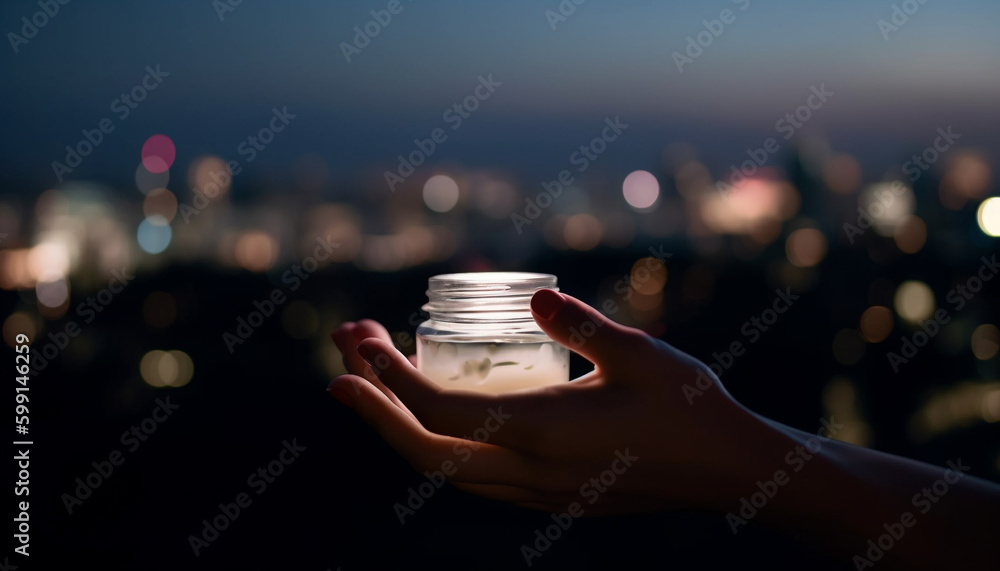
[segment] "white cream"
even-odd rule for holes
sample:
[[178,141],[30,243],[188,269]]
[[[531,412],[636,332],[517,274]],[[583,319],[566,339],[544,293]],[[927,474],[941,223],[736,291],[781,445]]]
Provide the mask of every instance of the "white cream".
[[565,383],[569,380],[567,349],[552,341],[540,343],[496,343],[433,341],[418,335],[417,355],[419,371],[444,389],[494,394]]

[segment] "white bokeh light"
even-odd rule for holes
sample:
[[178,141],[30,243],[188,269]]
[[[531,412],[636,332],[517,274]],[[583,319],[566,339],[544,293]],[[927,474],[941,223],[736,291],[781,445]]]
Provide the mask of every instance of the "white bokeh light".
[[650,207],[655,203],[659,196],[660,189],[659,184],[655,176],[647,171],[638,170],[631,173],[626,177],[623,183],[623,194],[626,201],[629,205],[636,209],[646,209]]
[[456,182],[452,178],[445,175],[436,175],[429,178],[425,183],[423,189],[423,199],[428,208],[436,212],[444,213],[449,211],[454,208],[458,201],[459,197],[459,188]]
[[1000,237],[1000,197],[990,197],[983,201],[978,209],[977,216],[979,226],[982,231],[989,236],[994,237]]

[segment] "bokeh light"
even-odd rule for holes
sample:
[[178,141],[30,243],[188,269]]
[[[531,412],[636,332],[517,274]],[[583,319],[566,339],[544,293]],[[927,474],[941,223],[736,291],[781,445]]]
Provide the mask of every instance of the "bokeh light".
[[448,176],[444,175],[436,175],[429,178],[425,183],[423,187],[423,199],[428,208],[436,212],[443,213],[450,211],[455,207],[459,199],[459,187],[455,180]]
[[791,232],[786,241],[786,254],[790,263],[798,267],[806,268],[816,266],[825,256],[827,252],[827,241],[824,235],[818,230],[814,228],[802,228]]
[[800,199],[797,191],[790,184],[764,179],[750,179],[735,185],[725,193],[715,191],[705,195],[700,204],[700,214],[707,228],[716,234],[749,234],[762,224],[771,224],[775,221],[787,220],[793,217],[800,207]]
[[0,288],[7,290],[21,289],[26,288],[33,287],[35,280],[30,274],[28,260],[30,251],[27,249],[11,249],[7,250],[0,250]]
[[993,358],[1000,349],[1000,331],[994,324],[983,324],[974,329],[971,339],[971,346],[973,353],[977,359],[986,361]]
[[593,215],[586,213],[582,213],[574,215],[567,219],[564,229],[564,238],[565,242],[570,248],[580,251],[586,251],[592,249],[598,245],[603,235],[603,230],[600,221]]
[[957,428],[966,427],[982,422],[1000,422],[1000,383],[994,382],[988,383],[970,382],[966,381],[931,395],[923,406],[911,417],[909,429],[912,437],[919,442],[934,436],[947,433]]
[[919,281],[906,281],[901,284],[897,290],[894,299],[894,305],[897,312],[902,318],[912,323],[916,323],[928,319],[935,309],[934,295],[929,286]]
[[890,183],[880,183],[869,186],[862,194],[859,200],[859,206],[865,212],[870,215],[874,223],[875,231],[882,236],[891,237],[897,225],[914,213],[916,204],[915,198],[911,189],[898,180]]
[[151,173],[162,173],[168,170],[172,165],[176,156],[176,150],[173,142],[168,136],[161,134],[157,134],[148,138],[143,145],[141,153],[143,166]]
[[993,237],[1000,237],[1000,197],[990,197],[982,202],[979,207],[977,213],[977,218],[980,229],[987,235]]
[[633,289],[641,295],[652,296],[661,293],[667,281],[667,270],[663,262],[656,258],[651,257],[647,257],[639,260],[633,265],[630,274],[630,283]]
[[69,286],[65,278],[59,277],[50,281],[39,281],[36,287],[36,294],[39,303],[49,308],[58,308],[67,302],[69,294]]
[[926,242],[927,236],[927,230],[926,225],[922,219],[916,216],[908,216],[901,221],[896,227],[894,231],[894,240],[898,248],[903,252],[909,254],[913,254],[918,252],[922,249]]
[[989,392],[982,398],[981,405],[981,413],[983,420],[989,423],[993,423],[1000,422],[1000,388]]
[[167,352],[169,356],[173,357],[176,364],[177,370],[176,376],[173,381],[167,385],[175,388],[187,385],[193,376],[194,370],[194,365],[192,360],[189,355],[182,351],[176,350],[172,350]]
[[834,156],[823,166],[823,179],[825,184],[834,192],[840,194],[849,194],[853,192],[860,186],[862,177],[859,163],[853,156],[841,153]]
[[952,210],[959,210],[965,206],[968,201],[975,201],[981,199],[985,194],[990,185],[992,178],[992,173],[986,158],[976,151],[960,150],[949,156],[946,165],[946,169],[939,186],[939,195],[942,205]]
[[230,189],[232,181],[232,175],[225,160],[217,156],[211,155],[206,155],[196,158],[190,165],[188,171],[188,183],[191,189],[203,192],[208,198],[214,200],[223,195],[227,194]]
[[56,220],[61,219],[68,214],[69,207],[69,203],[64,192],[58,189],[49,189],[42,192],[38,197],[35,204],[35,211],[36,217],[41,225],[46,226],[51,226]]
[[168,223],[172,221],[176,215],[178,210],[178,202],[176,196],[169,190],[165,188],[158,188],[149,192],[146,196],[143,202],[143,213],[147,218],[156,215],[160,215]]
[[629,297],[628,302],[634,309],[641,311],[648,311],[656,309],[662,305],[663,295],[662,290],[655,293],[648,295],[640,293],[636,293]]
[[22,311],[18,311],[11,314],[4,320],[2,328],[3,337],[8,346],[13,347],[17,344],[16,337],[19,334],[26,334],[29,340],[29,344],[35,341],[37,330],[35,323],[30,315]]
[[878,343],[886,339],[892,331],[893,327],[893,315],[889,308],[882,306],[871,306],[862,313],[859,324],[859,329],[864,339],[870,343]]
[[68,275],[70,267],[70,254],[68,248],[62,243],[54,241],[41,243],[30,250],[27,257],[27,270],[32,280],[36,282],[45,279],[51,280],[53,276],[62,277]]
[[826,416],[837,419],[842,428],[835,433],[830,435],[834,439],[860,446],[869,446],[871,438],[871,429],[868,423],[862,418],[862,414],[858,404],[858,392],[853,381],[844,377],[837,377],[830,381],[823,389],[822,400]]
[[139,244],[143,251],[150,254],[158,254],[163,252],[170,244],[172,237],[172,231],[167,220],[162,216],[157,214],[144,219],[140,224],[137,231],[137,239]]
[[173,350],[169,351],[157,350],[148,351],[141,359],[139,365],[141,378],[149,385],[155,387],[178,387],[186,385],[190,381],[194,371],[193,362],[187,354],[181,351]]
[[160,360],[166,353],[161,350],[152,350],[143,355],[139,363],[140,374],[144,381],[151,386],[158,387],[166,386],[159,368]]
[[259,231],[248,231],[239,235],[236,241],[234,253],[236,262],[245,269],[254,272],[265,272],[273,266],[278,256],[278,244],[269,234]]
[[631,173],[624,179],[623,186],[623,194],[626,201],[630,206],[638,210],[644,210],[650,208],[658,199],[660,192],[660,186],[655,176],[648,171],[638,170]]

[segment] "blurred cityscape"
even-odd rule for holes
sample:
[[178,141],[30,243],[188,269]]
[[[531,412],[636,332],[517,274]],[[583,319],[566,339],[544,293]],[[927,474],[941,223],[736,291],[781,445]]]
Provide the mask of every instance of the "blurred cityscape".
[[[882,180],[863,180],[858,159],[817,137],[804,139],[776,166],[760,166],[751,159],[725,173],[711,173],[691,144],[664,147],[661,160],[618,181],[593,173],[584,182],[531,184],[501,170],[453,167],[433,170],[417,192],[376,190],[358,195],[378,198],[335,202],[321,199],[333,182],[323,158],[310,154],[297,161],[288,180],[271,191],[240,197],[241,180],[219,156],[204,155],[185,165],[174,164],[176,149],[168,136],[155,134],[145,144],[132,189],[114,189],[90,182],[72,182],[42,192],[34,200],[9,195],[0,205],[0,287],[7,291],[4,340],[13,347],[15,332],[27,332],[35,345],[33,369],[42,375],[49,361],[65,359],[69,368],[85,375],[97,355],[99,328],[87,326],[111,303],[138,305],[132,315],[113,324],[136,332],[169,331],[179,317],[198,305],[191,297],[240,296],[247,309],[231,316],[242,317],[268,292],[261,284],[293,291],[312,274],[348,277],[363,284],[381,274],[406,285],[407,307],[388,299],[359,299],[306,288],[278,309],[282,334],[313,347],[312,374],[330,376],[343,372],[338,353],[325,335],[343,319],[360,317],[358,304],[381,313],[402,341],[409,338],[428,277],[441,267],[453,272],[534,268],[559,274],[563,290],[596,305],[604,298],[618,298],[625,310],[613,318],[672,341],[708,363],[733,339],[756,342],[768,325],[739,328],[749,308],[767,308],[774,287],[806,298],[820,291],[823,301],[802,302],[797,329],[777,323],[761,349],[777,360],[803,336],[823,351],[811,350],[823,360],[799,375],[820,391],[824,413],[851,420],[841,439],[870,446],[879,435],[871,426],[892,425],[916,445],[937,437],[1000,421],[997,296],[985,282],[958,302],[954,288],[968,281],[993,254],[1000,231],[1000,205],[990,157],[974,149],[929,147],[905,163],[921,170],[886,164]],[[155,344],[133,355],[105,345],[150,387],[175,388],[199,381],[203,359],[223,359],[246,341],[214,341],[208,331],[196,355]],[[187,267],[208,269],[193,291],[156,287],[155,276]],[[763,372],[738,368],[723,377],[741,395],[753,384],[768,391]],[[65,358],[58,337],[70,321],[81,326]],[[210,286],[213,273],[251,285],[229,292]],[[132,276],[148,291],[113,300]],[[1000,474],[1000,449],[994,448],[990,476]],[[928,348],[914,356],[903,339]],[[718,336],[692,333],[717,328],[726,332]],[[390,304],[394,315],[371,307]],[[898,374],[910,380],[904,385],[891,380]]]

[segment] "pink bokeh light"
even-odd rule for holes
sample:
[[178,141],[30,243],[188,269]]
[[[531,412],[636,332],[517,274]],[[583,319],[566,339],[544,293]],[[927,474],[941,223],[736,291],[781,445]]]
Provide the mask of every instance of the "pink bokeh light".
[[168,136],[161,134],[156,134],[147,139],[142,148],[142,162],[144,167],[151,173],[160,173],[165,172],[170,168],[174,161],[176,156],[176,150],[173,142]]

